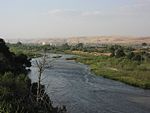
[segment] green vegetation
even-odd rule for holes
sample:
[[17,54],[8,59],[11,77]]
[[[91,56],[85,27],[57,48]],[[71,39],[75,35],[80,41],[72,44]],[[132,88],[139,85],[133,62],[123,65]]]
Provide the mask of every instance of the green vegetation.
[[27,75],[22,74],[18,75],[14,75],[14,74],[10,72],[6,72],[5,74],[1,75],[0,76],[0,113],[65,113],[66,109],[65,107],[61,108],[57,107],[53,107],[49,97],[47,96],[49,95],[44,94],[44,86],[41,86],[43,89],[41,93],[43,96],[43,100],[38,103],[37,104],[36,98],[36,94],[37,84],[35,83],[34,82],[31,86],[31,82]]
[[28,67],[32,66],[31,65],[30,61],[31,59],[27,57],[27,56],[23,54],[19,54],[17,55],[12,52],[10,52],[8,47],[6,45],[3,39],[0,39],[0,73],[2,73],[2,74],[6,72],[10,71],[16,74],[25,73],[28,71],[24,68]]
[[[25,68],[31,66],[30,58],[28,58],[25,54],[17,52],[15,52],[19,54],[16,54],[12,52],[11,53],[9,49],[6,45],[5,41],[2,39],[0,39],[0,113],[66,113],[66,109],[64,105],[63,108],[59,107],[53,107],[52,103],[50,99],[46,93],[45,94],[45,89],[43,85],[40,85],[41,89],[42,89],[40,93],[42,96],[42,97],[38,103],[36,99],[37,95],[37,83],[35,83],[31,84],[31,82],[27,75],[28,70]],[[17,43],[18,47],[15,46],[17,45],[12,45],[16,47],[15,51],[19,51],[17,50],[21,46],[20,50],[27,47],[28,46],[24,47],[21,43]]]
[[19,54],[25,54],[29,57],[32,58],[41,57],[43,53],[43,50],[45,50],[49,53],[62,53],[66,50],[70,49],[70,46],[68,44],[64,44],[59,46],[52,45],[48,45],[32,44],[23,44],[20,42],[15,43],[17,44],[7,44],[7,45],[10,49],[11,52],[13,52],[18,55]]
[[136,61],[133,61],[126,58],[119,58],[117,59],[113,57],[103,56],[81,56],[77,58],[76,61],[79,62],[86,64],[90,66],[92,72],[93,72],[97,75],[98,75],[115,80],[117,80],[131,85],[149,89],[150,87],[150,63],[148,63],[144,62],[140,64]]
[[[99,45],[92,46],[84,45],[83,43],[79,43],[76,45],[70,45],[66,43],[58,46],[50,45],[27,45],[23,44],[20,42],[16,43],[18,44],[8,44],[10,48],[10,50],[18,54],[24,53],[31,57],[36,57],[41,56],[42,51],[43,49],[47,50],[47,52],[57,53],[61,53],[62,52],[80,55],[80,57],[76,58],[69,58],[65,60],[74,60],[90,65],[92,71],[98,75],[112,79],[124,82],[125,83],[143,88],[150,88],[150,79],[149,75],[150,71],[150,50],[144,47],[148,45],[145,43],[141,43],[143,44],[136,46],[141,48],[135,48],[131,46],[110,45],[103,44]],[[54,58],[58,58],[61,56],[54,56]]]
[[10,49],[10,51],[18,55],[23,54],[24,54],[31,58],[34,58],[42,56],[41,54],[43,49],[43,47],[36,45],[31,45],[27,44],[29,45],[23,44],[20,42],[16,43],[18,44],[7,44]]
[[10,72],[6,72],[6,73],[2,75],[1,73],[0,78],[0,112],[3,113],[23,113],[31,111],[33,109],[29,106],[27,106],[28,102],[26,101],[30,100],[27,98],[27,96],[29,92],[30,81],[29,79],[26,75],[22,74],[17,75],[17,76]]
[[[96,56],[94,52],[86,52],[80,51],[76,52],[72,51],[67,51],[67,53],[69,53],[79,55],[79,57],[73,59],[79,62],[86,64],[90,66],[92,72],[93,72],[97,75],[107,78],[123,82],[127,84],[143,88],[148,89],[150,89],[150,56],[149,52],[146,51],[148,50],[141,50],[137,52],[133,52],[134,49],[132,48],[123,47],[118,45],[114,45],[109,47],[109,50],[111,53],[111,55],[109,56],[105,54],[98,54],[97,52]],[[107,51],[109,51],[108,50],[106,47]]]

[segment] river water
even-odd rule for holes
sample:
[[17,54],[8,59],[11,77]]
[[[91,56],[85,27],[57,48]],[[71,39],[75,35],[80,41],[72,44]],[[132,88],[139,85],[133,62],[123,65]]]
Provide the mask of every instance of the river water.
[[[70,55],[62,55],[62,57],[57,59],[53,60],[52,65],[53,63],[52,67],[46,69],[43,74],[43,78],[42,83],[46,86],[46,90],[48,94],[53,102],[54,105],[66,105],[67,109],[69,113],[150,113],[150,90],[146,90],[138,88],[133,87],[120,82],[115,81],[103,78],[99,76],[96,76],[92,74],[87,66],[83,64],[77,63],[74,61],[69,61],[64,59],[68,58],[73,56]],[[30,79],[31,77],[32,82],[36,82],[37,80],[37,73],[38,75],[37,68],[34,66],[31,67],[31,72],[29,75]],[[55,54],[51,54],[51,56],[55,56]],[[34,62],[35,58],[34,60],[33,58],[33,64]]]

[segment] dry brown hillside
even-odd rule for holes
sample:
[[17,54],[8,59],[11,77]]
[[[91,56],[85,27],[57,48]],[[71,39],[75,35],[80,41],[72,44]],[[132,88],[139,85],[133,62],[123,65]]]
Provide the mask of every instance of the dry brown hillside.
[[33,43],[48,44],[61,44],[65,43],[74,44],[80,43],[89,44],[140,44],[145,42],[146,43],[150,44],[150,37],[133,37],[117,36],[95,36],[91,37],[78,37],[62,38],[52,38],[38,39],[25,41],[28,43]]
[[99,44],[97,43],[112,44],[140,44],[145,42],[150,44],[150,37],[125,37],[121,36],[123,37],[119,36],[98,36],[96,37],[76,37],[68,38],[67,41],[69,43],[95,43]]

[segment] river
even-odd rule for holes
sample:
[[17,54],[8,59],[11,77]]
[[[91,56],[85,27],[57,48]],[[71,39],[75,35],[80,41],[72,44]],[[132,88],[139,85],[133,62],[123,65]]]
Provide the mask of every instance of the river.
[[[69,113],[150,113],[150,90],[146,90],[130,86],[123,83],[112,80],[106,79],[102,77],[98,76],[96,76],[90,72],[89,67],[83,64],[72,61],[65,60],[65,59],[73,56],[69,55],[62,55],[62,57],[57,59],[53,60],[52,67],[46,69],[43,74],[43,78],[42,85],[43,83],[46,87],[47,94],[48,94],[53,102],[54,105],[66,105],[67,109]],[[31,72],[29,75],[30,79],[31,77],[32,82],[36,82],[37,80],[37,73],[38,75],[37,68],[34,66],[31,67]],[[51,54],[51,56],[55,56],[55,54]],[[34,62],[34,58],[32,62]]]

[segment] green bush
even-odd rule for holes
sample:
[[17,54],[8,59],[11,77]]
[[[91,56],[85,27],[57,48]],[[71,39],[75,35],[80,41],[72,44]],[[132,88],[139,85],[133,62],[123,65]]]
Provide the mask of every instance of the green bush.
[[131,85],[143,88],[145,88],[149,89],[150,87],[150,67],[150,63],[148,62],[140,62],[140,63],[137,61],[131,60],[125,57],[117,58],[113,57],[101,56],[93,56],[89,55],[84,56],[80,55],[80,57],[77,57],[76,61],[79,62],[89,65],[90,65],[91,69],[91,71],[98,75],[111,79],[120,81]]

